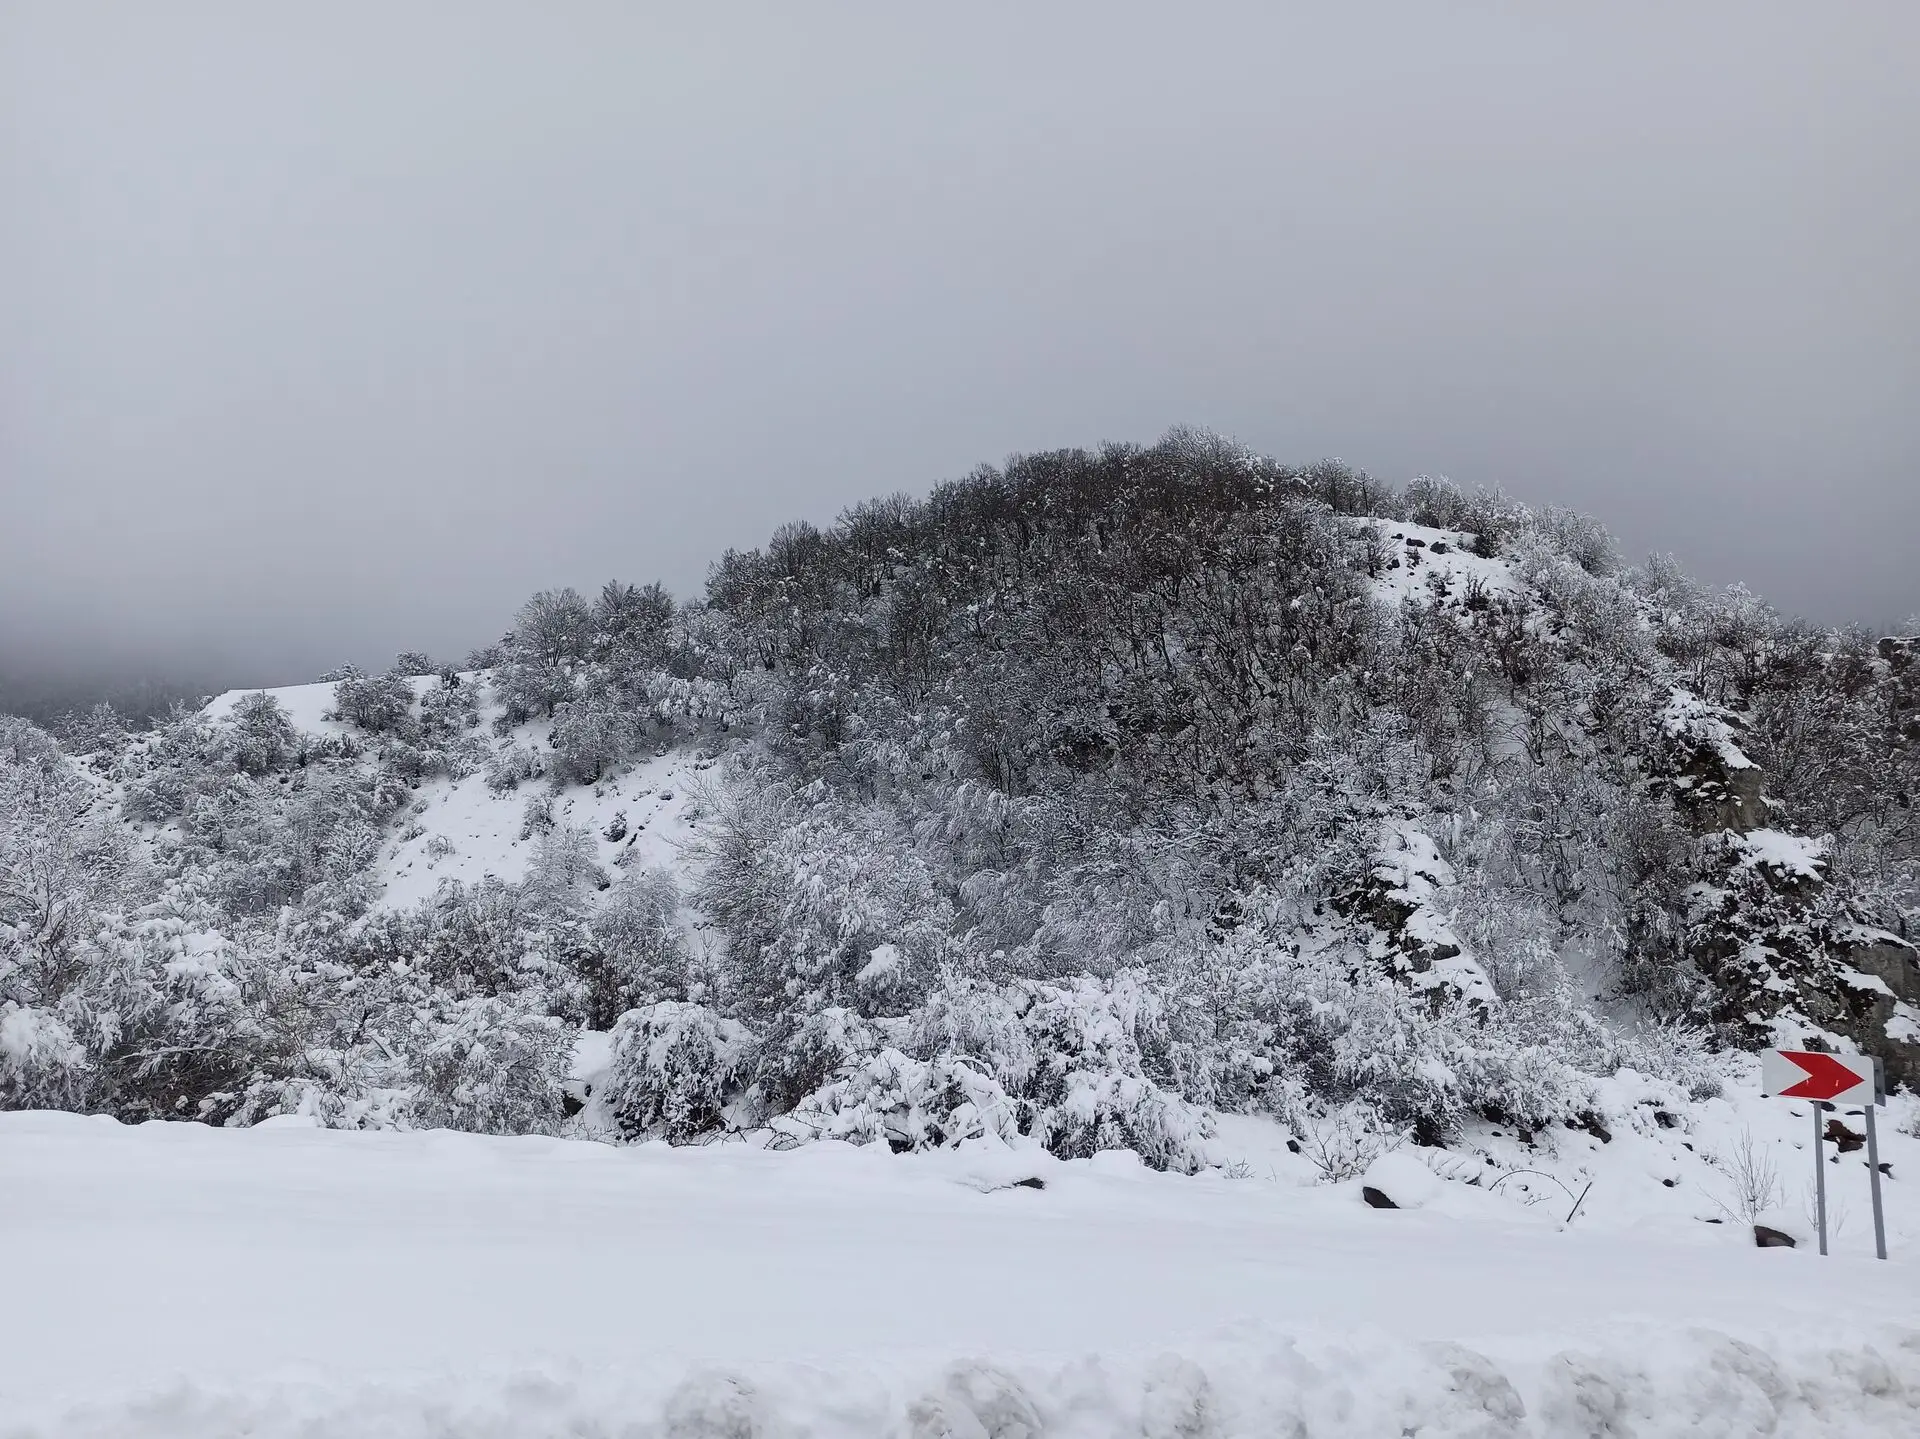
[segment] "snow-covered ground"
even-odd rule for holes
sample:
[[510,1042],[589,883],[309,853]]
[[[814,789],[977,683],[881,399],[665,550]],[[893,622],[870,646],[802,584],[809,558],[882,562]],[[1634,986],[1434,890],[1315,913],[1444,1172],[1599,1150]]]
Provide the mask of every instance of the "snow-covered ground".
[[1406,598],[1430,599],[1437,585],[1440,593],[1463,598],[1469,586],[1477,585],[1488,595],[1507,593],[1516,588],[1512,571],[1505,561],[1474,554],[1475,537],[1462,532],[1397,521],[1366,520],[1378,533],[1386,552],[1385,570],[1372,581],[1374,595],[1392,605]]
[[[483,773],[457,780],[425,780],[399,834],[382,853],[383,908],[405,908],[429,897],[444,878],[471,884],[490,876],[511,882],[523,879],[534,845],[521,837],[521,810],[528,795],[544,793],[544,786],[532,782],[503,797],[488,790]],[[556,821],[584,829],[593,837],[601,866],[682,869],[681,851],[694,836],[691,789],[702,766],[687,750],[675,750],[628,767],[620,776],[593,787],[571,787],[554,798],[551,809]],[[624,816],[625,823],[614,828],[615,816]]]
[[[1356,1183],[1306,1186],[1270,1127],[1230,1122],[1221,1142],[1247,1156],[1242,1169],[1190,1179],[1148,1172],[1124,1153],[1069,1163],[1014,1150],[899,1157],[830,1143],[777,1153],[736,1144],[684,1149],[432,1133],[343,1133],[282,1121],[240,1131],[37,1113],[0,1116],[0,1216],[9,1254],[0,1331],[0,1435],[180,1436],[954,1435],[1920,1434],[1920,1215],[1895,1180],[1895,1260],[1871,1259],[1858,1157],[1834,1167],[1835,1189],[1860,1188],[1835,1256],[1756,1247],[1737,1229],[1688,1217],[1707,1202],[1690,1175],[1660,1218],[1629,1178],[1660,1159],[1657,1135],[1597,1145],[1595,1198],[1570,1227],[1559,1211],[1441,1180],[1420,1209],[1368,1208]],[[1920,1141],[1889,1135],[1895,1173],[1920,1171]],[[1667,1131],[1682,1157],[1725,1136]],[[1757,1142],[1792,1156],[1787,1115]]]
[[[528,798],[549,792],[545,780],[529,781],[504,794],[489,790],[483,772],[456,779],[440,776],[423,779],[413,802],[395,823],[376,863],[383,886],[379,907],[402,910],[430,897],[444,879],[472,885],[490,877],[511,883],[523,879],[536,846],[523,833],[522,814]],[[619,773],[593,786],[570,785],[552,798],[554,821],[582,829],[592,837],[602,868],[669,869],[685,877],[687,844],[697,836],[699,776],[711,762],[682,747],[624,765]],[[307,734],[341,736],[356,733],[352,726],[326,718],[334,701],[334,684],[315,683],[268,689],[297,729]],[[496,738],[485,723],[473,732],[495,748],[515,746],[541,751],[552,722],[536,718]],[[234,690],[214,698],[203,711],[209,719],[224,719],[247,690]],[[481,719],[489,722],[500,712],[497,704],[482,700]],[[416,696],[435,683],[430,677],[411,680]],[[484,676],[467,675],[466,683],[484,685]]]

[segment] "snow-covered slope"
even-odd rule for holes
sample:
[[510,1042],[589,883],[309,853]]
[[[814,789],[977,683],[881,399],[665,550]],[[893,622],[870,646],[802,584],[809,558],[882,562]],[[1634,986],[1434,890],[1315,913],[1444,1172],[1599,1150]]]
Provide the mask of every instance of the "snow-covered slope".
[[[547,792],[537,781],[500,793],[489,788],[483,772],[454,779],[442,775],[423,778],[403,818],[394,824],[375,864],[381,908],[401,910],[429,897],[443,880],[472,884],[491,878],[514,884],[524,877],[533,849],[533,837],[522,832],[527,798]],[[671,749],[630,762],[597,786],[568,786],[552,797],[551,817],[591,834],[601,868],[662,868],[682,873],[687,845],[696,836],[698,777],[712,762],[690,749]],[[300,732],[319,736],[355,734],[353,726],[327,717],[334,700],[334,685],[321,683],[267,689]],[[480,731],[494,747],[518,746],[540,752],[551,723],[534,719],[494,739],[487,728],[499,707],[482,701]],[[247,690],[216,696],[203,711],[208,719],[224,719]],[[417,695],[434,683],[429,677],[411,680]],[[468,675],[462,679],[484,690],[484,676]]]
[[1469,588],[1477,586],[1487,595],[1511,592],[1517,585],[1507,562],[1474,553],[1474,535],[1401,521],[1367,520],[1378,535],[1383,554],[1380,571],[1371,581],[1375,596],[1392,604],[1407,598],[1430,600],[1437,595],[1463,599]]
[[[431,895],[439,881],[451,879],[470,884],[490,876],[511,882],[523,877],[532,846],[520,833],[525,794],[497,795],[488,789],[483,775],[475,774],[456,781],[441,779],[424,782],[404,829],[382,853],[383,907],[403,908]],[[675,751],[643,761],[598,787],[573,787],[555,798],[551,809],[555,820],[585,829],[595,837],[599,862],[607,869],[620,865],[678,868],[686,844],[693,836],[691,786],[705,763],[686,751]],[[625,816],[625,824],[615,827],[616,816]]]
[[[296,730],[306,734],[344,736],[355,732],[352,725],[330,717],[335,701],[335,684],[327,681],[297,685],[274,687],[264,691],[276,700]],[[263,691],[240,689],[221,693],[208,702],[201,712],[207,719],[217,721],[230,718],[236,705],[244,696]],[[431,676],[415,676],[407,679],[416,699],[435,683]]]
[[[8,1302],[0,1319],[0,1434],[218,1439],[222,1436],[935,1435],[1902,1435],[1920,1432],[1920,1268],[1863,1258],[1855,1224],[1837,1257],[1756,1248],[1722,1226],[1636,1223],[1598,1204],[1574,1224],[1455,1182],[1420,1210],[1384,1211],[1363,1204],[1357,1182],[1308,1188],[1260,1174],[1186,1179],[1148,1172],[1125,1153],[1063,1163],[1033,1150],[896,1156],[829,1143],[778,1154],[732,1144],[685,1149],[430,1133],[346,1134],[279,1120],[246,1132],[46,1114],[0,1116],[0,1207],[10,1244]],[[1920,1162],[1919,1144],[1902,1139],[1896,1167]]]

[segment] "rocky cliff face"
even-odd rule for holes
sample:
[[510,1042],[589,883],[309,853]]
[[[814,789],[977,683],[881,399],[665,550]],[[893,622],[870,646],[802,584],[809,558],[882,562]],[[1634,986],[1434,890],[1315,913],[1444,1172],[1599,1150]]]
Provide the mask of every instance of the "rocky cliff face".
[[[1675,806],[1697,836],[1697,876],[1688,893],[1687,950],[1714,990],[1702,1017],[1753,1045],[1828,1046],[1848,1042],[1884,1061],[1890,1083],[1920,1084],[1920,951],[1900,937],[1863,922],[1846,895],[1828,881],[1829,841],[1772,827],[1773,804],[1764,795],[1764,774],[1742,749],[1743,727],[1738,717],[1677,690],[1661,715],[1664,771]],[[1908,688],[1916,733],[1920,735],[1920,641],[1884,641],[1881,654],[1914,680]]]

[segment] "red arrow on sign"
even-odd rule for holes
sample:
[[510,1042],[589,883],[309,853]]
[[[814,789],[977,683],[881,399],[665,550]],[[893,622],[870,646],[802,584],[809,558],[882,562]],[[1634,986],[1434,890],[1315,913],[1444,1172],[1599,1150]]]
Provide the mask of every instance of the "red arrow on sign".
[[1781,1056],[1805,1072],[1807,1078],[1779,1091],[1780,1096],[1824,1101],[1863,1083],[1861,1075],[1831,1055],[1816,1051],[1781,1051]]

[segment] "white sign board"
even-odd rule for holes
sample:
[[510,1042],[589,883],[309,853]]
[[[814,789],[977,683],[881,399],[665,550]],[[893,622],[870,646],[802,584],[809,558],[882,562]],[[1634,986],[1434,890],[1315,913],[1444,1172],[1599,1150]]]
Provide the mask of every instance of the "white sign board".
[[1879,1102],[1875,1062],[1871,1057],[1804,1050],[1767,1050],[1762,1052],[1762,1089],[1766,1095],[1872,1106]]

